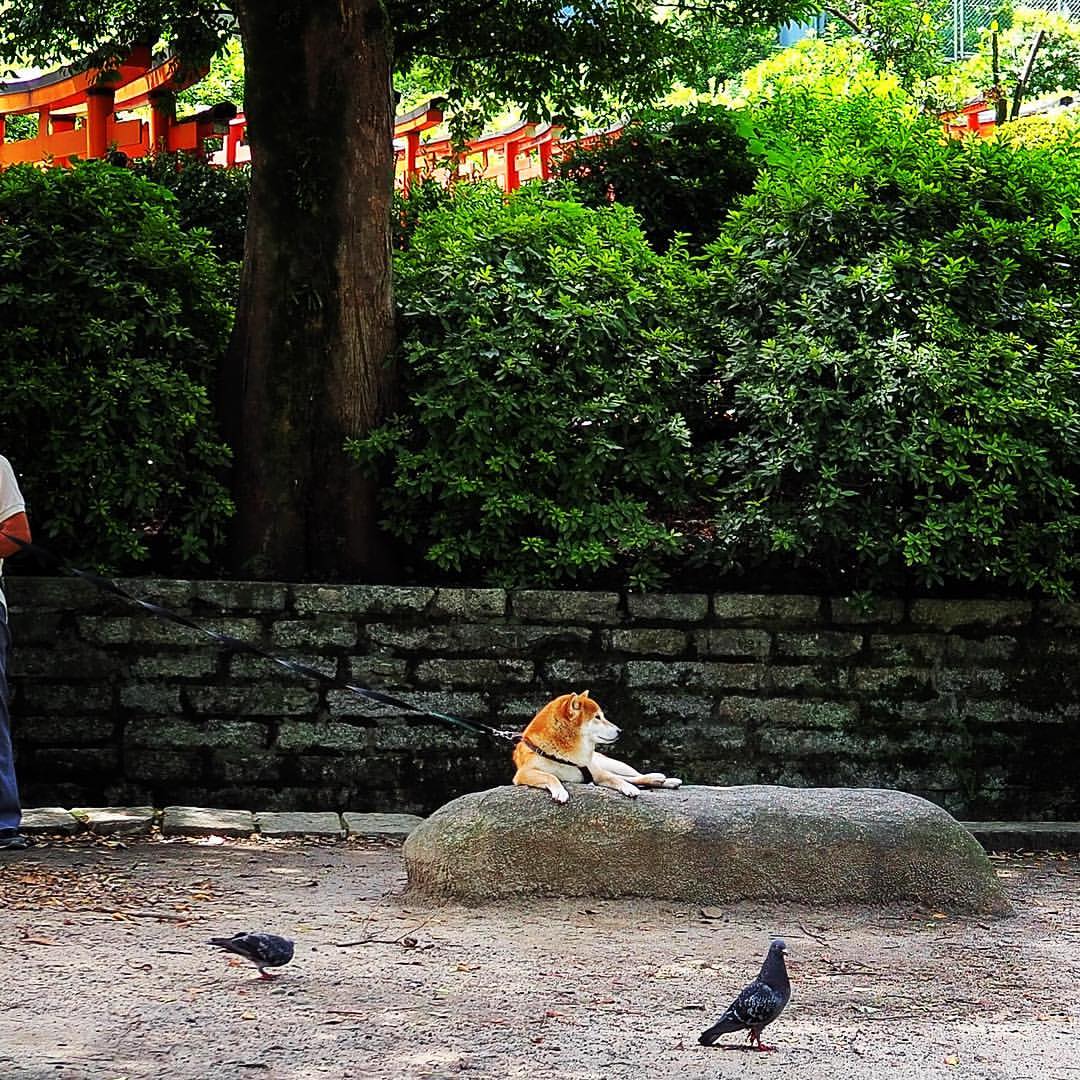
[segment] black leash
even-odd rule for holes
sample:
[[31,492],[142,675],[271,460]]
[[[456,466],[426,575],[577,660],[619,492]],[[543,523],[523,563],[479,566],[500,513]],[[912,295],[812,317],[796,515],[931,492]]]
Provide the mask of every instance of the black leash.
[[210,629],[165,607],[132,595],[112,580],[92,572],[74,567],[47,549],[0,531],[0,537],[10,541],[66,574],[86,581],[98,589],[135,604],[159,618],[184,626],[208,637],[220,646],[231,651],[261,657],[294,674],[305,676],[379,704],[427,717],[479,734],[515,742],[521,739],[520,733],[426,709],[390,694],[344,681],[293,659],[269,652],[249,642]]

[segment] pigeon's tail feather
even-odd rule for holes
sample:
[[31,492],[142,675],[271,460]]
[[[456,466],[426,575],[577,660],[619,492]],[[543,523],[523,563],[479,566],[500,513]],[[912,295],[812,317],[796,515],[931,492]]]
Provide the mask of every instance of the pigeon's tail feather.
[[712,1045],[720,1035],[745,1029],[746,1024],[726,1015],[699,1036],[699,1043],[703,1045]]

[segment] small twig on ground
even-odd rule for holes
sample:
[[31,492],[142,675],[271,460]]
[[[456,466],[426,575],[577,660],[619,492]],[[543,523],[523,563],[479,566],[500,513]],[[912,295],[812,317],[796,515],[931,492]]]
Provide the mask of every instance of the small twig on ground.
[[165,921],[182,922],[189,922],[193,917],[192,913],[184,914],[177,914],[159,911],[141,910],[127,910],[103,907],[95,907],[88,910],[98,913],[113,915],[119,915],[130,918],[152,918]]
[[[333,943],[336,947],[343,948],[371,944],[377,944],[398,945],[403,947],[412,948],[416,945],[413,935],[429,923],[434,916],[434,912],[412,928],[393,938],[381,938],[371,935],[364,938],[351,941]],[[405,944],[411,940],[411,945]]]
[[[834,973],[840,975],[849,974],[855,976],[868,972],[875,972],[879,969],[860,961],[849,959],[834,960],[830,958],[823,958],[824,962],[833,969]],[[856,968],[861,969],[858,971],[849,971],[848,968]]]
[[825,939],[807,929],[807,927],[801,923],[797,926],[804,934],[826,947],[830,947],[830,943]]
[[392,892],[388,890],[382,893],[377,899],[360,923],[361,930],[366,930],[370,924],[374,916],[389,900]]

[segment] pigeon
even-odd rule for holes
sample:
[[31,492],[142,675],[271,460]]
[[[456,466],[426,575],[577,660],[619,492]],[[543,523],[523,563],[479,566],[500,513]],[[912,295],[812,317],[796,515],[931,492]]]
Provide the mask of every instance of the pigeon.
[[230,938],[220,937],[210,939],[208,943],[244,957],[257,966],[262,979],[269,979],[273,977],[264,970],[269,967],[280,967],[286,964],[293,958],[295,944],[291,940],[270,933],[239,933]]
[[764,1045],[760,1038],[762,1030],[779,1016],[789,1001],[791,990],[784,959],[786,948],[783,939],[776,939],[772,942],[757,978],[742,990],[736,999],[715,1024],[699,1036],[699,1043],[712,1046],[721,1034],[749,1029],[748,1041],[760,1051],[770,1051],[776,1048]]

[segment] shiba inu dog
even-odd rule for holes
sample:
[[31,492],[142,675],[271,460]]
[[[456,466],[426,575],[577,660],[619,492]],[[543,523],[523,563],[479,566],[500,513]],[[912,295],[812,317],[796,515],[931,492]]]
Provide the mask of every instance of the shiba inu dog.
[[642,774],[629,765],[596,752],[596,746],[613,743],[619,737],[620,729],[607,720],[599,704],[590,698],[587,690],[580,694],[570,693],[556,698],[541,709],[526,728],[512,756],[517,769],[513,784],[547,789],[554,801],[564,803],[570,798],[564,782],[594,783],[612,788],[629,797],[637,797],[639,788],[678,788],[683,781],[657,773]]

